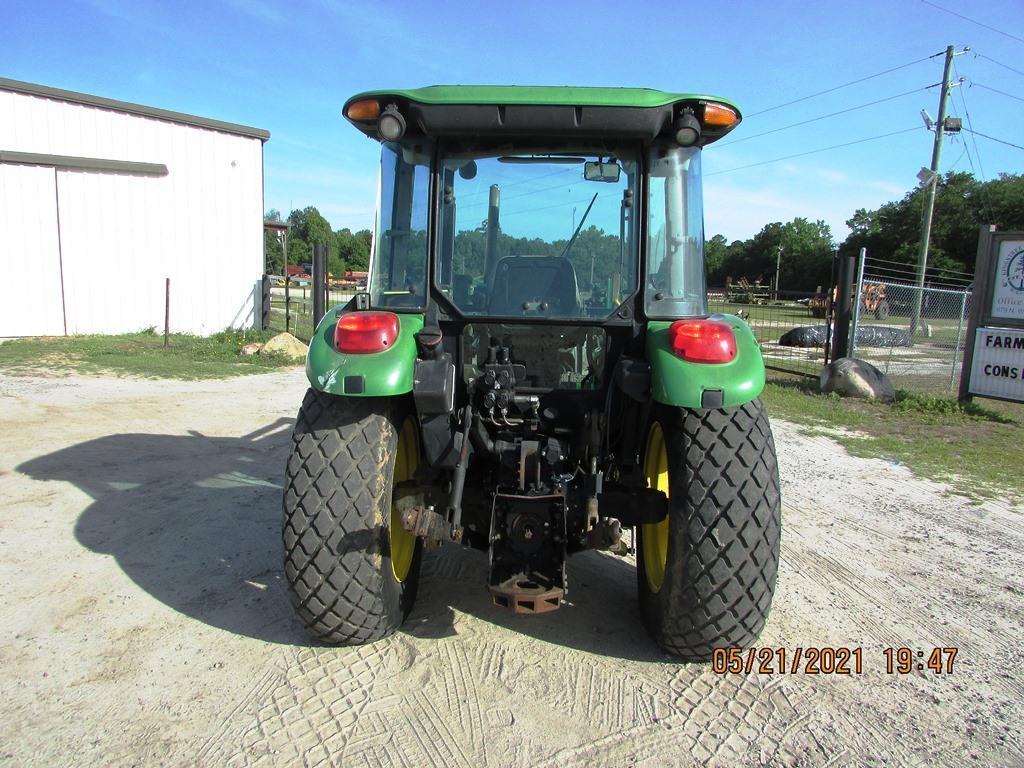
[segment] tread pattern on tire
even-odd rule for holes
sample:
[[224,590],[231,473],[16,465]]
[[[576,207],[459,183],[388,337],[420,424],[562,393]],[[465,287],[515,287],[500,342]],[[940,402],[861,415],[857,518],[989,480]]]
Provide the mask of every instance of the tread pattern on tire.
[[283,505],[284,572],[296,613],[313,636],[331,644],[359,644],[375,641],[394,631],[403,619],[414,594],[419,561],[418,553],[404,585],[397,582],[391,572],[389,551],[390,491],[397,432],[392,416],[394,405],[387,399],[336,397],[309,389],[297,417],[288,460]]
[[[658,643],[667,651],[690,660],[707,660],[718,647],[747,647],[757,639],[766,622],[776,582],[781,532],[781,508],[777,461],[768,419],[759,399],[733,409],[666,409],[663,425],[669,458],[671,507],[669,556],[664,583],[658,594],[645,591],[646,577],[640,573],[641,592],[645,605],[645,615]],[[672,464],[684,471],[672,473]]]

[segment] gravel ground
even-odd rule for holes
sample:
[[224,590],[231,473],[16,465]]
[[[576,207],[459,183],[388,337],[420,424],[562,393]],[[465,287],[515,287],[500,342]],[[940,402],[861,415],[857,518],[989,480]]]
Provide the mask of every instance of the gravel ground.
[[[281,579],[279,528],[281,481],[290,426],[306,383],[298,370],[224,382],[180,383],[89,378],[0,380],[0,558],[3,694],[0,700],[0,765],[618,766],[733,765],[1024,765],[1024,673],[1019,660],[1024,612],[1024,509],[991,502],[977,506],[886,461],[853,459],[828,438],[802,436],[793,425],[774,421],[783,481],[783,551],[775,604],[760,645],[775,648],[860,647],[862,674],[716,674],[708,665],[681,665],[662,655],[641,629],[631,561],[589,552],[570,560],[571,604],[545,617],[514,617],[488,605],[485,555],[452,547],[429,553],[414,614],[398,634],[371,647],[330,649],[309,643],[293,618]],[[953,674],[885,674],[884,647],[924,650],[957,647]]]

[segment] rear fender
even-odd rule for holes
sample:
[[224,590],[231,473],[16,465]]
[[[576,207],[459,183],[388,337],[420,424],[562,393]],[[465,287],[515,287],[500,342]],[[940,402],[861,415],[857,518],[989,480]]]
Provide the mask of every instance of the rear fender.
[[312,388],[331,394],[360,397],[373,397],[402,395],[412,391],[414,367],[417,353],[414,335],[424,326],[424,315],[398,314],[400,325],[399,334],[394,344],[384,351],[368,354],[344,354],[338,351],[334,342],[334,334],[338,316],[347,309],[344,305],[333,308],[325,315],[312,337],[306,360],[306,374]]
[[735,359],[728,363],[716,364],[693,363],[681,359],[672,353],[668,341],[668,329],[673,321],[650,321],[647,326],[646,351],[652,370],[652,396],[655,401],[668,405],[690,408],[735,407],[756,399],[765,387],[765,368],[758,342],[745,322],[736,315],[711,315],[711,319],[728,323],[735,333],[737,352]]

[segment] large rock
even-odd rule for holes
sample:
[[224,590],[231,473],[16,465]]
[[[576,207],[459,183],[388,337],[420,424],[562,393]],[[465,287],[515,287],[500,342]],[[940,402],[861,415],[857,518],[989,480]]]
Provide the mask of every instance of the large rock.
[[823,367],[820,379],[821,392],[833,392],[845,396],[879,400],[888,403],[895,401],[895,389],[888,377],[877,368],[866,361],[855,358],[841,358]]
[[284,355],[294,360],[300,361],[305,359],[307,352],[307,346],[291,334],[285,332],[274,336],[263,345],[260,353],[275,353]]

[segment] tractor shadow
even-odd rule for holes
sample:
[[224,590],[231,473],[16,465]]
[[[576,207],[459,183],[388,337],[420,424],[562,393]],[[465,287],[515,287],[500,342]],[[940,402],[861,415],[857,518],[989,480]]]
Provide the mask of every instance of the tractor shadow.
[[467,629],[459,614],[466,614],[519,635],[524,635],[558,647],[570,648],[598,655],[640,661],[663,662],[670,660],[651,638],[644,628],[637,595],[636,570],[632,563],[612,555],[591,551],[571,555],[568,561],[569,592],[566,603],[557,611],[539,615],[518,615],[494,605],[487,589],[488,566],[486,553],[451,545],[425,552],[417,602],[402,629],[411,635],[420,638],[457,636]]
[[16,470],[34,479],[70,482],[93,499],[75,523],[76,540],[91,551],[113,556],[126,575],[152,596],[184,615],[233,633],[275,643],[310,646],[311,642],[294,617],[283,581],[280,535],[282,481],[292,419],[282,419],[242,437],[209,437],[201,435],[116,434],[81,443],[24,463]]
[[[283,578],[280,530],[282,482],[293,420],[281,419],[249,434],[235,437],[153,434],[115,434],[81,443],[21,464],[16,470],[36,480],[70,482],[93,500],[76,521],[75,537],[87,550],[114,557],[124,573],[146,592],[174,610],[213,627],[268,642],[303,646],[314,645],[294,615]],[[425,552],[417,602],[400,631],[424,640],[468,633],[465,615],[551,644],[614,657],[662,662],[666,658],[643,629],[637,598],[635,567],[622,559],[595,552],[580,553],[569,559],[569,602],[556,612],[540,616],[518,615],[493,605],[487,589],[487,554],[453,545]]]

